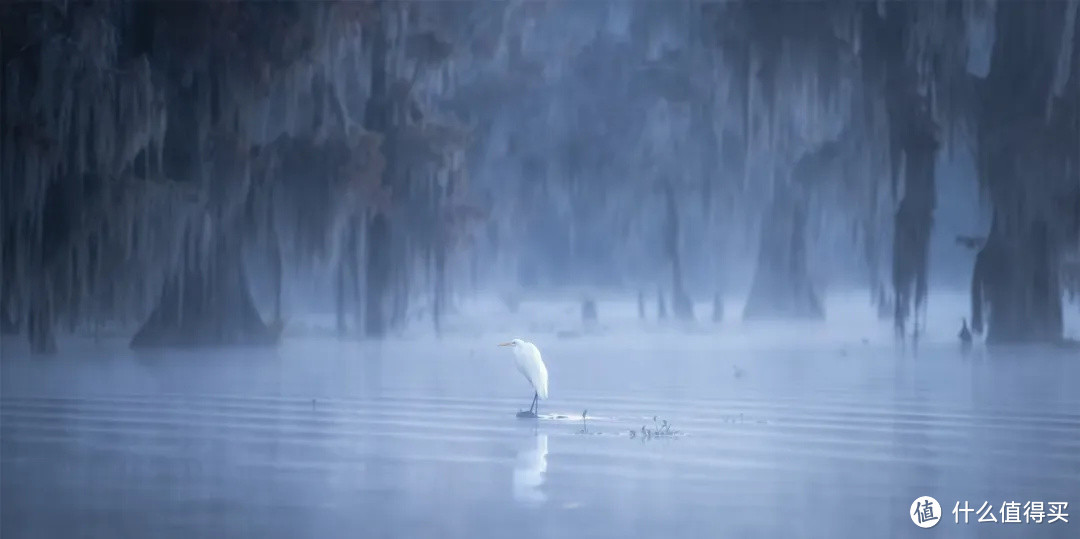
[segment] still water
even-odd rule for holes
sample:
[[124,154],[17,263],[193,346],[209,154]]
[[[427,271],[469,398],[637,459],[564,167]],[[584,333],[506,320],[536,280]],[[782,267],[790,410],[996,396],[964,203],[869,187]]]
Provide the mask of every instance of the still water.
[[[1080,358],[1075,350],[1029,347],[962,351],[952,338],[927,339],[916,351],[899,349],[882,329],[865,322],[856,333],[832,322],[826,328],[736,327],[714,332],[611,330],[600,336],[521,334],[540,345],[551,375],[551,400],[542,403],[540,420],[519,420],[514,413],[528,407],[532,393],[497,342],[516,335],[469,334],[392,340],[378,345],[296,336],[277,348],[158,353],[133,353],[119,341],[67,340],[59,358],[28,359],[17,343],[5,342],[0,385],[0,504],[3,538],[100,537],[547,537],[1080,537]],[[1068,501],[1069,523],[1005,524],[999,510],[1008,501]],[[938,526],[919,530],[908,515],[911,502],[920,495],[935,496],[945,511]],[[952,510],[957,502],[991,503],[997,523],[954,524]],[[667,420],[673,436],[643,436]]]

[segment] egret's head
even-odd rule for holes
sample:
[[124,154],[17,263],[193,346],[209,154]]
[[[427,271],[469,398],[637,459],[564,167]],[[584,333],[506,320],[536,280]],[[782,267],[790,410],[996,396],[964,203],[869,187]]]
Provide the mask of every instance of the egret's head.
[[503,346],[516,347],[524,345],[524,341],[520,338],[516,338],[508,342],[502,343],[497,346]]

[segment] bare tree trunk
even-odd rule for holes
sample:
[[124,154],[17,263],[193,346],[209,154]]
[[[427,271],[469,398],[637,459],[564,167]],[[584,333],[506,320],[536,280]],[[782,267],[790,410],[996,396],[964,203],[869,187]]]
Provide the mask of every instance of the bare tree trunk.
[[441,335],[441,318],[443,314],[446,297],[446,291],[445,287],[446,281],[445,273],[446,269],[446,249],[444,241],[440,238],[435,246],[434,264],[435,266],[434,285],[433,320],[436,333]]
[[156,308],[131,340],[131,347],[177,347],[194,346],[275,344],[279,335],[263,322],[253,303],[238,246],[230,241],[221,226],[215,226],[207,260],[200,260],[200,254],[190,253],[187,261],[165,284]]
[[363,284],[365,276],[363,272],[364,252],[366,233],[366,217],[359,216],[354,219],[354,224],[356,228],[351,246],[351,264],[355,273],[351,277],[354,293],[354,325],[361,336],[364,332],[364,311],[365,301]]
[[277,233],[276,227],[271,222],[270,229],[271,268],[274,290],[273,319],[273,324],[282,324],[282,314],[283,276],[283,262],[280,242]]
[[0,335],[9,334],[17,334],[19,330],[19,317],[15,315],[17,308],[16,302],[17,296],[9,283],[14,281],[8,277],[13,277],[14,271],[14,252],[13,238],[8,235],[6,230],[0,230],[1,238],[4,242],[0,249],[0,299]]
[[357,219],[349,218],[342,239],[337,265],[335,279],[336,295],[335,299],[336,311],[336,327],[339,338],[343,336],[348,332],[347,314],[349,298],[359,298],[359,286],[357,282],[358,264],[357,246],[359,233]]
[[595,300],[587,298],[582,301],[581,312],[582,322],[584,326],[589,327],[595,325],[598,320],[598,313]]
[[390,244],[388,219],[383,214],[377,214],[368,225],[366,282],[366,306],[364,315],[366,336],[377,338],[383,337],[387,331],[386,294],[390,284]]
[[446,199],[452,192],[453,186],[452,177],[445,188],[438,183],[437,178],[431,177],[431,186],[434,221],[434,229],[430,231],[432,242],[430,252],[432,252],[434,277],[432,309],[432,318],[435,331],[437,335],[441,335],[441,321],[444,313],[447,296],[446,264],[448,245],[452,235],[448,229],[451,219],[449,219]]
[[[383,211],[377,211],[367,224],[365,287],[364,333],[369,337],[380,338],[385,335],[387,328],[386,295],[391,285],[392,269],[392,253],[390,219]],[[391,100],[388,94],[388,82],[387,63],[389,51],[386,25],[392,23],[384,19],[375,24],[372,46],[371,94],[368,100],[365,115],[365,126],[370,130],[384,134],[382,150],[386,161],[386,167],[383,173],[382,186],[390,186],[396,170],[395,146],[391,132]],[[388,15],[389,9],[387,5],[381,4],[383,17]]]
[[1063,330],[1063,320],[1058,257],[1052,244],[1048,225],[1043,221],[1010,229],[995,217],[993,228],[986,244],[977,256],[972,282],[972,328],[977,333],[984,331],[984,324],[988,319],[987,342],[994,343],[1045,342],[1060,340]]
[[758,261],[752,286],[743,314],[744,319],[764,318],[768,317],[820,319],[824,317],[823,306],[809,278],[805,237],[806,211],[801,200],[788,190],[778,189],[773,196],[772,206],[762,229]]
[[692,320],[694,316],[692,303],[687,295],[684,287],[680,253],[678,248],[679,232],[679,221],[673,186],[669,180],[663,184],[667,210],[667,216],[665,242],[665,248],[672,264],[673,289],[672,294],[672,308],[674,316],[681,320]]
[[410,248],[407,238],[399,238],[393,246],[393,253],[391,260],[393,271],[391,272],[393,288],[391,316],[388,329],[401,327],[406,322],[409,302],[409,292],[410,266],[407,262]]
[[[5,309],[0,311],[0,335],[15,335],[19,333],[20,328],[18,318],[11,314]],[[0,303],[5,300],[0,299]]]
[[55,324],[52,286],[47,276],[43,275],[38,279],[39,283],[37,293],[32,295],[27,321],[28,335],[31,351],[36,354],[54,354],[57,349],[55,334]]
[[347,330],[346,317],[346,299],[349,292],[346,283],[347,268],[349,267],[348,260],[347,251],[345,247],[350,241],[346,239],[337,260],[335,271],[335,309],[336,331],[339,338],[344,336]]

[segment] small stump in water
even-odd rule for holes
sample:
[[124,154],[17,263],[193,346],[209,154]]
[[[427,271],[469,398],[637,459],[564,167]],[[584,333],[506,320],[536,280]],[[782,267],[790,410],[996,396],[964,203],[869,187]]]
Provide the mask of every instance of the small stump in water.
[[516,415],[517,418],[524,419],[538,419],[539,416],[535,413],[530,411],[519,411]]

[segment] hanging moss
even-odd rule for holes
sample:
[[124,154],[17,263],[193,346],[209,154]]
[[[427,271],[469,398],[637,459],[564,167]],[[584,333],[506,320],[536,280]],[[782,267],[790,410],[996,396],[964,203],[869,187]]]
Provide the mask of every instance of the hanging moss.
[[[1074,38],[1078,21],[1073,7],[1067,4],[1047,3],[1021,7],[1010,4],[997,5],[994,48],[987,79],[979,94],[984,106],[978,112],[978,173],[993,205],[994,219],[987,241],[977,256],[972,282],[973,326],[977,332],[985,323],[988,342],[1054,341],[1062,337],[1062,292],[1061,273],[1063,254],[1076,251],[1080,191],[1076,168],[1080,136],[1080,76],[1080,63],[1074,60],[1080,52],[1080,42]],[[1069,84],[1062,84],[1062,72],[1071,72]],[[1021,87],[1009,86],[1008,81],[1025,80]]]
[[[226,227],[250,214],[270,215],[272,197],[254,197],[249,150],[265,130],[263,111],[268,87],[301,94],[295,81],[319,75],[321,69],[346,70],[327,60],[296,70],[296,63],[330,50],[340,59],[343,48],[332,40],[355,41],[335,28],[363,29],[352,17],[326,17],[333,3],[297,11],[297,4],[174,4],[78,4],[26,3],[4,8],[3,45],[4,94],[2,135],[3,165],[3,230],[17,239],[5,257],[9,287],[26,292],[25,301],[5,300],[20,311],[16,321],[33,318],[32,345],[38,351],[48,351],[52,324],[61,316],[67,319],[162,312],[158,300],[170,302],[172,283],[193,279],[218,287],[210,273],[228,262],[216,260],[218,239],[202,231]],[[293,120],[284,130],[328,129],[327,125]],[[333,104],[328,97],[317,104],[324,109]],[[156,325],[168,319],[155,314]],[[362,55],[356,47],[344,49]]]
[[[774,280],[794,289],[798,304],[769,308],[814,314],[821,307],[805,274],[822,208],[841,208],[878,286],[891,266],[897,322],[904,326],[925,303],[937,149],[976,143],[981,181],[996,214],[995,231],[980,257],[972,289],[993,335],[1043,335],[1016,321],[1028,316],[1053,330],[1058,265],[1076,246],[1080,220],[1076,176],[1080,163],[1076,3],[998,3],[742,2],[624,6],[635,38],[625,43],[602,32],[569,32],[569,52],[555,59],[538,44],[546,32],[566,36],[565,15],[592,13],[596,6],[570,4],[509,9],[501,3],[318,2],[102,3],[41,2],[0,4],[2,226],[0,322],[32,333],[35,349],[49,350],[57,322],[110,319],[148,322],[140,341],[240,342],[244,339],[190,335],[199,310],[230,306],[253,341],[262,340],[265,326],[251,304],[243,265],[220,249],[259,250],[283,263],[280,273],[337,271],[341,313],[352,312],[372,336],[391,332],[428,295],[436,318],[450,306],[456,241],[468,227],[453,218],[468,185],[463,158],[468,153],[476,177],[531,203],[490,204],[493,231],[509,231],[511,222],[559,224],[557,248],[583,267],[645,246],[605,240],[613,229],[629,233],[681,212],[664,237],[635,243],[666,246],[674,271],[672,305],[677,314],[687,311],[677,226],[699,207],[715,229],[765,212],[773,224],[762,228],[762,267],[786,263],[787,277],[761,275],[758,295]],[[662,204],[647,205],[656,177],[688,164],[698,164]],[[812,174],[797,171],[801,157],[840,139],[830,169]],[[220,305],[191,294],[188,281],[211,291],[231,282],[237,290]],[[558,113],[569,115],[567,136],[535,137]],[[665,142],[636,136],[666,128]],[[451,108],[469,120],[467,125],[444,113]],[[507,158],[502,138],[516,139]],[[582,92],[583,81],[604,87]],[[482,26],[500,35],[476,35]]]

